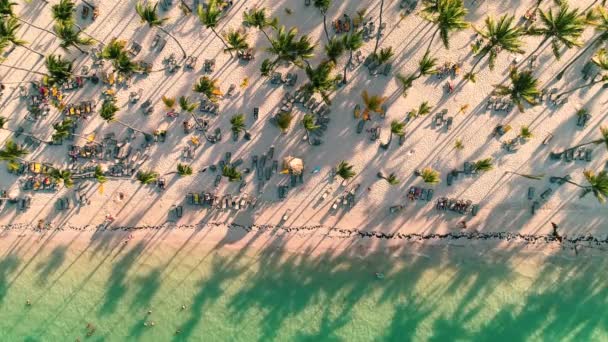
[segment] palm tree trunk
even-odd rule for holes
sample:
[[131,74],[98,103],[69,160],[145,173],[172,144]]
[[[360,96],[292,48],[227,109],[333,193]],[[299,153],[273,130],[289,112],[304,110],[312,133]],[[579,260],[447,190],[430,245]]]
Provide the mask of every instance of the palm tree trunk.
[[603,36],[601,35],[597,37],[590,43],[573,59],[566,65],[563,67],[561,71],[557,74],[556,79],[559,80],[562,78],[566,70],[572,66],[577,60],[585,54],[587,50],[596,45],[596,44]]
[[373,53],[374,55],[377,53],[377,49],[378,49],[381,31],[382,24],[382,20],[383,10],[384,0],[381,0],[380,8],[379,21],[379,25],[377,34],[376,39],[375,45]]
[[272,44],[272,40],[269,36],[265,31],[264,29],[260,28],[260,30],[271,44]]
[[485,56],[486,56],[489,51],[488,49],[487,51],[482,54],[477,60],[469,72],[469,74],[473,75],[473,72],[474,70]]
[[549,39],[551,37],[545,37],[535,49],[525,58],[522,61],[522,62],[518,64],[521,65],[530,58],[538,52],[545,44]]
[[159,26],[158,25],[159,30],[160,30],[167,35],[173,39],[177,44],[181,50],[183,54],[183,59],[186,59],[187,55],[186,51],[184,49],[181,44],[177,39],[176,37],[175,37],[165,29],[163,27]]
[[16,19],[21,22],[26,24],[27,25],[43,31],[53,35],[53,36],[57,37],[57,35],[53,32],[51,31],[36,25],[26,21],[16,16],[15,17]]
[[347,83],[347,70],[348,66],[352,63],[353,54],[353,50],[351,50],[349,49],[350,52],[348,61],[344,67],[343,78],[342,83],[345,84]]
[[439,31],[439,26],[434,32],[432,35],[426,50],[427,53],[431,52],[430,51],[430,49],[436,35]]
[[39,138],[32,134],[23,132],[18,132],[14,130],[6,128],[0,128],[0,129],[5,130],[14,134],[26,136],[28,136],[38,141],[45,143],[51,143],[49,142]]
[[565,91],[561,93],[556,96],[558,98],[562,96],[576,91],[580,89],[590,87],[596,84],[604,82],[608,82],[605,79],[601,78],[600,80],[596,81],[573,88]]
[[147,133],[141,130],[135,128],[119,120],[117,120],[115,119],[114,121],[132,130],[143,134],[147,134]]
[[26,46],[27,45],[17,45],[24,48],[31,52],[32,52],[38,55],[43,58],[46,57],[43,54]]
[[324,30],[326,37],[329,43],[330,39],[327,28],[326,21],[326,12],[323,11],[322,13],[323,15],[323,22]]
[[[211,28],[210,28],[212,31],[216,36],[216,37],[220,39],[224,46],[228,49],[230,49],[230,48],[224,40],[216,31],[212,26]],[[228,50],[231,56],[232,58],[233,56],[232,51]]]
[[0,64],[0,66],[6,67],[18,70],[30,72],[38,75],[45,76],[50,76],[47,74],[42,72],[36,71],[30,69],[18,67],[16,66],[12,66],[4,64]]

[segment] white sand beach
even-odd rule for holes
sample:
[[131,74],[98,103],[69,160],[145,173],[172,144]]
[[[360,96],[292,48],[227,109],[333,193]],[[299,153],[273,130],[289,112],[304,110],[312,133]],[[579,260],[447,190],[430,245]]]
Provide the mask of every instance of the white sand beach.
[[[277,112],[285,92],[293,92],[307,80],[303,69],[281,66],[277,71],[298,73],[297,87],[274,86],[258,72],[269,44],[258,29],[248,28],[248,41],[255,51],[255,60],[244,64],[223,51],[223,44],[210,30],[204,29],[195,15],[183,16],[176,3],[160,16],[171,18],[162,26],[179,40],[189,55],[198,57],[197,67],[193,71],[161,72],[135,77],[129,89],[117,89],[118,119],[143,131],[167,129],[167,141],[154,144],[145,152],[150,156],[140,169],[153,170],[162,175],[173,172],[193,134],[184,135],[181,125],[186,113],[175,119],[166,117],[161,96],[200,98],[191,87],[202,74],[203,59],[217,59],[213,76],[224,93],[232,83],[238,86],[236,94],[220,99],[220,116],[201,115],[210,122],[210,131],[221,126],[224,140],[215,144],[204,143],[195,151],[192,176],[166,175],[167,187],[162,191],[152,185],[142,185],[135,178],[110,179],[100,191],[96,180],[77,181],[75,187],[54,192],[28,192],[21,190],[18,178],[0,167],[0,187],[17,196],[32,195],[31,208],[23,213],[15,205],[3,204],[0,224],[37,223],[40,219],[55,226],[95,227],[111,214],[117,226],[155,226],[167,223],[172,205],[183,205],[184,213],[175,224],[234,223],[250,225],[314,226],[407,233],[444,233],[458,230],[459,222],[465,219],[468,229],[546,234],[551,232],[550,221],[559,224],[561,234],[571,235],[591,234],[603,238],[608,232],[608,209],[591,194],[579,199],[579,189],[569,184],[558,186],[549,183],[549,177],[570,174],[575,182],[584,183],[583,170],[603,171],[607,153],[604,145],[593,146],[593,161],[551,161],[548,153],[600,137],[599,126],[606,123],[606,96],[600,84],[572,93],[560,107],[546,102],[507,113],[485,110],[494,85],[508,80],[508,68],[515,56],[506,52],[498,54],[495,70],[490,70],[485,59],[479,64],[476,84],[461,79],[476,60],[469,49],[475,34],[471,28],[451,34],[449,51],[435,38],[430,51],[440,62],[462,63],[461,75],[440,80],[435,77],[418,79],[404,98],[394,75],[414,72],[434,29],[417,14],[404,15],[397,0],[384,2],[383,17],[386,27],[379,47],[393,47],[392,70],[390,76],[370,76],[363,64],[348,73],[349,83],[331,94],[331,118],[321,146],[312,146],[302,139],[305,133],[300,124],[304,111],[296,104],[291,128],[283,135],[268,119]],[[264,154],[273,145],[276,159],[292,155],[305,160],[304,184],[290,190],[285,201],[277,198],[277,185],[289,183],[289,175],[274,174],[259,195],[255,173],[243,176],[247,184],[243,192],[259,198],[255,209],[220,211],[186,204],[186,195],[191,192],[214,192],[219,196],[237,193],[238,183],[230,183],[224,178],[216,190],[213,183],[217,173],[199,171],[218,162],[227,151],[249,168],[252,156]],[[158,30],[141,23],[134,10],[135,1],[95,1],[100,16],[94,21],[80,19],[78,6],[77,23],[89,34],[106,44],[114,37],[143,45],[136,59],[152,63],[156,69],[169,54],[181,55],[179,48],[169,37],[162,53],[149,49]],[[297,27],[299,34],[308,34],[315,44],[315,57],[309,61],[314,66],[324,59],[323,46],[326,42],[320,12],[302,1],[235,1],[219,21],[218,32],[242,28],[243,12],[254,7],[263,7],[285,27]],[[36,80],[40,76],[23,71],[1,68],[0,77],[6,87],[0,103],[9,129],[24,127],[25,131],[50,140],[52,124],[61,120],[62,114],[53,107],[49,115],[31,123],[26,118],[27,109],[15,82]],[[591,49],[570,68],[561,81],[555,81],[555,75],[582,49],[566,49],[558,62],[548,46],[539,53],[539,67],[533,71],[541,88],[565,90],[582,82],[581,69],[593,54]],[[363,91],[387,97],[385,119],[374,113],[366,128],[382,126],[381,139],[371,142],[368,133],[357,134],[353,110]],[[485,15],[513,14],[518,21],[536,1],[478,1],[475,5],[466,0],[467,20],[481,29]],[[75,69],[92,65],[92,59],[72,48],[68,53],[60,48],[54,36],[23,24],[18,35],[34,50],[64,55],[74,61]],[[425,100],[434,107],[430,115],[414,119],[406,127],[405,143],[400,147],[395,138],[387,150],[379,148],[379,143],[388,140],[391,120],[403,120],[408,112]],[[366,16],[378,21],[380,1],[346,1],[332,4],[327,14],[328,23],[346,13],[354,17],[357,10],[367,8]],[[96,133],[98,139],[112,131],[119,141],[127,135],[125,127],[117,123],[107,123],[96,115],[79,123],[78,134]],[[67,142],[60,146],[41,145],[24,158],[68,167]],[[51,30],[50,6],[36,0],[15,7],[21,17]],[[492,157],[495,168],[477,176],[459,176],[451,187],[446,185],[446,176],[452,169],[462,169],[463,162]],[[441,197],[469,199],[481,208],[475,217],[435,210],[435,200]],[[16,47],[2,64],[45,71],[43,60],[26,49]],[[95,99],[99,110],[101,90],[107,87],[87,83],[84,88],[66,93],[68,103]],[[252,139],[234,142],[230,136],[230,117],[244,112]],[[338,179],[330,183],[328,174],[342,159],[354,165],[356,176],[343,188]],[[75,189],[85,185],[91,204],[58,211],[55,205],[60,197],[74,198]],[[507,153],[500,144],[515,137],[521,125],[528,125],[534,135],[514,153]],[[554,187],[554,193],[535,215],[531,215],[532,202],[526,198],[529,186],[536,187],[536,197],[547,188]],[[411,185],[434,189],[433,201],[409,202],[406,196]],[[427,187],[413,171],[429,166],[441,172],[441,183]],[[354,208],[330,209],[337,198],[359,183]],[[433,115],[446,108],[454,122],[450,130],[432,128]],[[576,127],[576,110],[585,107],[593,116],[584,128]],[[543,38],[524,36],[526,54],[517,57],[521,62]],[[377,172],[395,173],[401,183],[392,186],[376,177]],[[514,129],[498,139],[490,136],[497,124],[510,124]],[[154,114],[145,117],[138,105],[148,99],[154,104]],[[139,103],[129,104],[129,92],[142,88],[144,93]],[[524,174],[544,174],[543,180],[532,180],[505,173],[513,171]],[[374,50],[373,38],[360,49],[364,57]],[[588,26],[581,39],[587,43],[596,33]],[[586,9],[593,1],[574,1],[570,6]],[[349,56],[339,58],[335,73],[340,73]],[[389,206],[404,204],[404,210],[390,215]],[[5,143],[14,134],[2,129],[0,139]],[[445,91],[446,80],[456,85],[453,94]],[[138,133],[132,147],[138,149],[144,137]],[[253,122],[252,109],[259,106],[259,119]],[[463,150],[454,149],[455,139],[462,139]],[[327,200],[319,200],[326,189],[331,189]],[[549,133],[554,137],[546,146],[542,142]],[[105,165],[112,161],[78,161]],[[292,212],[286,222],[280,222],[288,209]],[[468,109],[459,114],[461,106],[468,105]],[[246,78],[249,86],[239,87]],[[73,143],[84,144],[78,137]],[[541,8],[553,7],[543,3]]]

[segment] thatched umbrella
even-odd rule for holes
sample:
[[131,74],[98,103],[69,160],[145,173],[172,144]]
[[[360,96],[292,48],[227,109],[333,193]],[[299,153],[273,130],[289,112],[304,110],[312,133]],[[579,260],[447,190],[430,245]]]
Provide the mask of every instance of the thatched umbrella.
[[302,174],[304,168],[304,164],[302,159],[293,157],[292,156],[288,156],[284,158],[283,163],[283,168],[285,173],[290,173],[295,175],[299,175]]

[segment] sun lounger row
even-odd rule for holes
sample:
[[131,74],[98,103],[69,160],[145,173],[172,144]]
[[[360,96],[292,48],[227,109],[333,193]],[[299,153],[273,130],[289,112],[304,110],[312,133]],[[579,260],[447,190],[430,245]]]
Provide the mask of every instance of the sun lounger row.
[[336,210],[341,206],[342,206],[348,209],[354,207],[356,200],[356,193],[360,186],[358,183],[357,185],[350,190],[346,192],[335,200],[331,207],[332,210]]
[[486,105],[486,110],[490,110],[499,111],[509,112],[513,109],[514,105],[512,101],[508,99],[504,98],[495,98],[491,97],[488,101]]
[[203,72],[208,73],[213,73],[214,71],[216,62],[215,59],[205,59],[203,66]]
[[62,113],[67,116],[73,116],[86,118],[90,114],[95,110],[95,101],[83,101],[77,104],[69,104],[63,109]]
[[243,210],[250,208],[254,208],[257,202],[257,199],[246,194],[239,197],[228,194],[221,197],[209,192],[205,192],[201,193],[190,193],[186,195],[187,204],[194,205],[206,206],[212,209],[218,209],[222,210],[226,209]]
[[249,48],[245,50],[241,50],[237,51],[237,57],[242,60],[245,61],[250,61],[254,59],[253,49],[251,48]]
[[57,190],[57,184],[54,179],[48,176],[37,175],[39,176],[31,176],[26,179],[22,181],[21,185],[23,190],[31,190],[35,191],[50,190],[52,191]]
[[278,85],[282,84],[288,87],[293,87],[296,83],[298,78],[297,74],[289,72],[285,74],[285,77],[282,73],[278,72],[273,72],[271,75],[270,79],[270,83],[274,85]]
[[219,115],[219,103],[211,101],[211,100],[205,97],[204,97],[200,100],[199,107],[199,111],[203,113],[207,113],[215,115]]
[[436,207],[437,210],[442,210],[446,211],[447,210],[461,214],[470,214],[475,217],[480,207],[476,204],[473,204],[471,200],[454,199],[452,198],[442,197],[437,200]]
[[434,190],[431,188],[424,188],[413,186],[409,189],[407,196],[408,200],[413,201],[418,200],[427,201],[431,201],[434,193]]
[[553,160],[560,160],[562,159],[567,162],[571,162],[577,160],[585,161],[587,162],[591,162],[593,158],[593,153],[592,155],[593,150],[590,148],[586,148],[582,147],[575,149],[568,149],[563,152],[559,153],[551,153],[549,157]]

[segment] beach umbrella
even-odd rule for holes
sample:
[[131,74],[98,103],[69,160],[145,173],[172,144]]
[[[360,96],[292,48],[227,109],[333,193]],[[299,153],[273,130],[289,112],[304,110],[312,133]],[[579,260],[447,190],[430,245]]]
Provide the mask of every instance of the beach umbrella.
[[302,174],[304,168],[304,164],[302,159],[293,157],[291,156],[286,156],[283,161],[284,169],[289,171],[291,174],[298,175]]

